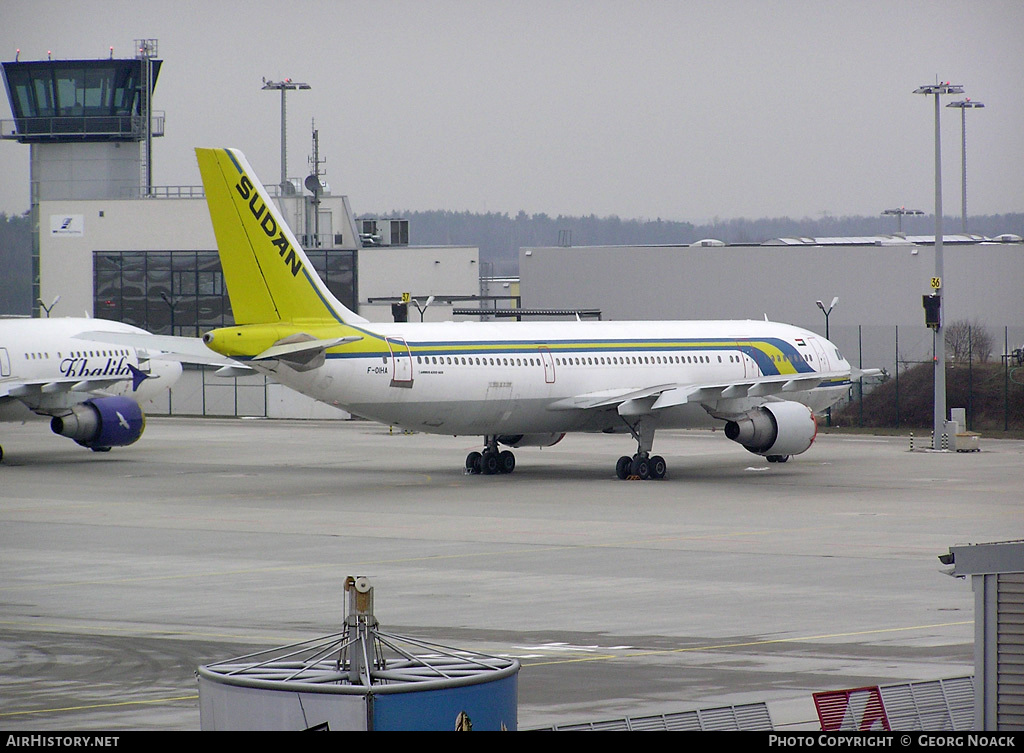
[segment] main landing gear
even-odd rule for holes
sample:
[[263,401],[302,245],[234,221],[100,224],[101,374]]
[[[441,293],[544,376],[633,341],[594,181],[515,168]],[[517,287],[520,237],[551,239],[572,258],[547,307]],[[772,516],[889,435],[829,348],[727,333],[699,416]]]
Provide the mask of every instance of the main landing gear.
[[510,473],[514,470],[516,461],[513,453],[508,450],[499,451],[497,445],[497,435],[490,435],[485,437],[485,446],[482,452],[475,451],[468,454],[465,463],[466,472],[470,474],[478,474],[489,475]]
[[616,476],[621,480],[640,480],[653,479],[658,480],[664,478],[667,473],[667,465],[663,457],[657,455],[651,456],[650,452],[653,446],[654,432],[654,427],[640,419],[635,425],[626,422],[632,435],[638,444],[638,452],[632,456],[621,456],[616,464]]
[[621,480],[633,480],[660,479],[664,478],[667,472],[667,464],[663,457],[657,455],[651,456],[647,453],[638,453],[633,456],[621,456],[616,464],[616,475]]

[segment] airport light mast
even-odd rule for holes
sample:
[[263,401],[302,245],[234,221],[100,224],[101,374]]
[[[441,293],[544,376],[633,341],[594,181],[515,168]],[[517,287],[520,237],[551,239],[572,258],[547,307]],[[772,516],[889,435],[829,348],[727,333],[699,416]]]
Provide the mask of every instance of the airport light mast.
[[908,210],[904,207],[898,207],[900,208],[888,209],[881,212],[882,216],[890,216],[894,215],[898,217],[898,235],[903,233],[902,225],[903,215],[923,215],[923,211],[915,209]]
[[948,103],[946,107],[959,108],[961,112],[962,130],[962,199],[961,232],[967,234],[967,197],[966,160],[966,109],[981,108],[985,106],[982,102],[973,101],[969,98],[962,100]]
[[294,82],[290,79],[285,79],[279,82],[269,81],[264,77],[262,90],[279,90],[281,95],[281,189],[284,193],[287,180],[286,133],[286,99],[287,91],[300,89],[305,90],[311,89],[310,84]]
[[942,436],[945,430],[946,415],[945,347],[941,311],[941,299],[943,284],[943,242],[941,177],[940,96],[944,94],[960,94],[964,92],[963,86],[947,82],[920,86],[913,93],[934,96],[935,188],[935,271],[931,283],[935,301],[933,337],[934,347],[934,394],[932,450],[941,450]]
[[[837,303],[840,297],[836,296],[832,300],[827,309],[822,300],[816,300],[816,305],[823,313],[825,317],[826,332],[825,333],[825,339],[830,341],[829,321],[830,313]],[[827,425],[831,427],[831,406],[826,410]]]

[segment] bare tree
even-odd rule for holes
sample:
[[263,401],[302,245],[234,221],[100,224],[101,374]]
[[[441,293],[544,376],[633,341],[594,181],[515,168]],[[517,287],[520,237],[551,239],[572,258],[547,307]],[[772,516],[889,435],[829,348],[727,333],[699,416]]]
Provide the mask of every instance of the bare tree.
[[954,362],[965,363],[971,360],[986,364],[990,359],[993,349],[993,338],[986,328],[976,320],[972,321],[964,319],[955,321],[944,327],[944,336],[948,359]]

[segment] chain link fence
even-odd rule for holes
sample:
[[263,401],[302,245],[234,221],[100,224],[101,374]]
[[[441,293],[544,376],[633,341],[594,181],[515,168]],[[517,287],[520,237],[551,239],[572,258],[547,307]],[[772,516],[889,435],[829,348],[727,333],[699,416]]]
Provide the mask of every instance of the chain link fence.
[[[862,368],[882,368],[884,376],[853,384],[847,404],[832,409],[832,425],[892,429],[930,429],[933,421],[935,332],[922,326],[833,326],[830,334],[852,365]],[[945,325],[947,408],[966,408],[967,431],[1024,433],[1024,326],[990,326],[968,321],[955,321]]]

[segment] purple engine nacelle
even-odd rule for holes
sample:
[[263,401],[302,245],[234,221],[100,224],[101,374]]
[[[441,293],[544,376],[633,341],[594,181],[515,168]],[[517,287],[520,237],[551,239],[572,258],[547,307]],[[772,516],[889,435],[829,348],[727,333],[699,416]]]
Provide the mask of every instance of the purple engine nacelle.
[[56,416],[51,419],[51,430],[55,433],[70,438],[82,446],[97,450],[104,450],[116,446],[130,445],[139,439],[145,427],[145,417],[139,405],[131,399],[123,397],[107,397],[90,399],[72,407],[69,414],[62,416]]

